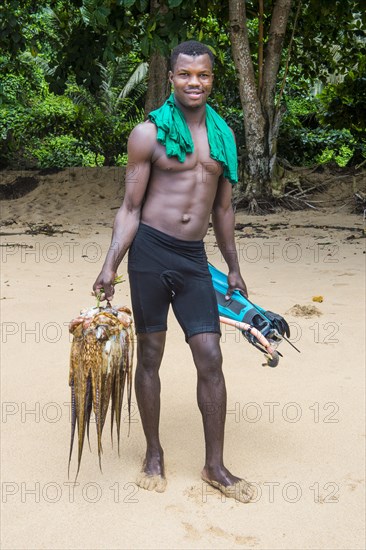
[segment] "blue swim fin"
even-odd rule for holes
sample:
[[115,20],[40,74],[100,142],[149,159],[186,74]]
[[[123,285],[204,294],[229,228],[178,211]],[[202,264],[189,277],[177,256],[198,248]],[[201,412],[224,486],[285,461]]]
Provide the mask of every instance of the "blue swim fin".
[[[227,276],[222,272],[209,263],[208,265],[216,295],[218,305],[219,315],[239,322],[244,322],[260,331],[263,336],[268,340],[272,348],[276,349],[280,342],[290,336],[290,331],[289,326],[285,319],[281,316],[265,309],[253,303],[240,292],[235,290],[228,301],[225,297],[227,293],[228,285]],[[252,334],[247,331],[241,331],[249,342],[262,351],[265,351],[256,338]]]

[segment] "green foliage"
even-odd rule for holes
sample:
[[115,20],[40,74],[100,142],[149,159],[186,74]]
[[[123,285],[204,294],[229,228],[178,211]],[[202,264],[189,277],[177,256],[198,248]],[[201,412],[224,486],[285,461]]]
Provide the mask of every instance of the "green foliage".
[[106,0],[82,0],[72,7],[66,6],[67,2],[62,2],[53,3],[53,9],[48,9],[48,15],[51,25],[58,37],[57,52],[51,61],[52,74],[48,78],[51,90],[58,93],[64,93],[71,76],[78,85],[86,87],[92,94],[97,92],[103,80],[101,68],[110,62],[115,62],[118,56],[125,55],[132,50],[137,39],[142,36],[141,21],[135,20],[131,13],[126,11],[126,2]]
[[41,68],[35,61],[33,57],[28,52],[24,52],[19,55],[18,62],[14,63],[7,55],[0,56],[0,105],[7,104],[14,104],[21,103],[25,105],[30,105],[35,97],[43,97],[47,92],[48,87],[45,81],[43,72]]
[[293,53],[293,62],[307,78],[313,81],[318,80],[326,83],[330,74],[346,74],[357,62],[359,54],[366,55],[366,45],[364,31],[364,27],[366,23],[366,13],[364,0],[315,0],[303,0],[301,12],[298,23],[298,30],[295,37]]
[[334,129],[319,127],[311,129],[304,127],[288,126],[284,125],[280,134],[278,142],[278,153],[279,157],[286,158],[291,164],[298,165],[311,165],[315,163],[321,163],[334,162],[343,167],[349,164],[355,164],[366,155],[366,148],[364,143],[355,140],[349,130],[345,129],[339,130]]
[[324,124],[331,125],[335,128],[348,128],[354,137],[362,138],[366,138],[366,78],[365,74],[366,66],[366,57],[362,57],[356,71],[350,71],[345,77],[343,82],[334,85],[330,85],[325,88],[320,97],[323,107],[320,116],[320,121]]
[[10,52],[13,56],[25,50],[29,43],[34,48],[36,40],[35,33],[30,33],[29,30],[32,19],[34,22],[34,14],[35,2],[27,1],[20,2],[16,0],[4,0],[0,5],[0,50]]
[[339,148],[339,143],[337,143],[337,150],[326,147],[323,151],[315,160],[321,164],[329,163],[330,162],[335,161],[337,165],[341,167],[345,167],[354,155],[354,149],[346,145],[341,145]]
[[366,156],[366,80],[364,76],[365,58],[360,56],[359,63],[354,71],[350,71],[341,83],[335,84],[328,84],[318,97],[310,96],[304,97],[298,87],[297,83],[289,82],[290,89],[286,101],[287,110],[283,118],[278,144],[279,156],[285,158],[295,165],[334,162],[340,166],[353,165],[363,161]]
[[136,68],[136,64],[131,63],[125,58],[119,58],[116,62],[100,68],[100,73],[103,78],[98,91],[93,94],[84,87],[73,85],[69,86],[68,93],[78,107],[79,111],[79,122],[76,134],[91,151],[97,154],[103,155],[105,164],[110,165],[116,164],[119,155],[126,151],[128,136],[134,126],[143,120],[143,105],[140,100],[146,88],[145,83],[146,71],[140,71],[141,65]]
[[102,165],[104,160],[103,157],[97,156],[84,148],[74,136],[66,134],[59,136],[50,135],[41,140],[34,140],[31,145],[25,147],[25,155],[30,159],[35,159],[37,168],[63,168],[75,166],[93,166]]
[[1,164],[14,164],[17,154],[17,160],[20,165],[32,165],[32,159],[38,156],[28,154],[35,142],[38,147],[41,142],[48,139],[50,135],[66,135],[77,127],[78,109],[68,97],[50,94],[44,98],[33,99],[33,105],[23,105],[17,103],[0,106],[0,132],[1,140],[0,144]]
[[88,25],[95,28],[106,28],[108,25],[108,18],[111,12],[110,7],[103,2],[98,2],[97,4],[92,0],[85,0],[83,5],[80,9],[80,11],[83,21]]
[[24,52],[20,57],[23,63],[15,65],[6,57],[0,58],[0,64],[4,69],[0,79],[0,165],[5,166],[44,167],[48,164],[53,167],[82,165],[111,164],[122,163],[129,133],[135,125],[143,120],[143,97],[146,87],[147,65],[139,63],[137,56],[131,56],[131,62],[125,56],[98,68],[101,79],[100,85],[94,94],[89,91],[88,87],[78,85],[75,79],[69,79],[66,95],[57,95],[50,93],[45,79],[48,69],[47,63]]
[[80,139],[88,149],[96,154],[103,156],[106,165],[115,165],[120,154],[126,151],[127,147],[127,138],[132,129],[137,123],[142,121],[143,113],[141,112],[139,117],[135,118],[131,117],[129,118],[121,111],[115,114],[103,112],[99,106],[95,105],[92,111],[88,108],[81,106],[79,111],[80,121],[79,129],[77,133]]
[[75,129],[77,123],[78,113],[78,109],[68,97],[64,96],[57,96],[53,94],[49,94],[45,99],[35,101],[32,107],[27,112],[27,125],[24,129],[27,135],[35,135],[42,137],[50,133],[55,134],[65,134]]
[[284,124],[286,124],[295,127],[302,127],[305,121],[309,121],[312,117],[313,118],[319,108],[319,102],[316,98],[312,97],[306,97],[299,96],[288,98],[286,102],[286,114],[284,118]]
[[118,155],[116,161],[116,166],[126,166],[128,162],[128,157],[127,153],[123,153]]
[[[235,132],[239,149],[245,146],[243,115],[236,82],[237,77],[232,60],[228,26],[228,3],[217,0],[166,0],[162,9],[156,9],[146,0],[4,0],[0,6],[0,95],[0,151],[2,165],[16,162],[41,166],[89,165],[93,163],[123,164],[126,160],[126,142],[130,130],[143,119],[144,79],[132,80],[129,94],[121,94],[134,70],[157,49],[166,54],[180,41],[192,38],[204,41],[216,55],[214,93],[209,101],[226,119]],[[354,163],[365,155],[366,96],[365,61],[365,42],[361,35],[366,12],[360,0],[303,0],[293,50],[285,96],[287,108],[283,121],[278,147],[279,154],[295,164],[331,161],[343,165]],[[246,0],[249,39],[253,61],[257,62],[258,32],[258,0]],[[317,78],[325,82],[331,72],[347,74],[342,84],[326,86],[320,98],[309,97],[310,83]],[[274,0],[264,0],[264,34],[267,39]],[[287,31],[287,45],[296,7],[295,2]]]

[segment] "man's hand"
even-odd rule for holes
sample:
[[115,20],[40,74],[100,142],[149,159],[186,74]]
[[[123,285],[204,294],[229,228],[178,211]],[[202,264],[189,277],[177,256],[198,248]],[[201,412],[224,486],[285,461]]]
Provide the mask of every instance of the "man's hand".
[[105,300],[110,301],[113,299],[115,289],[114,287],[114,283],[116,275],[117,274],[113,271],[103,269],[97,278],[93,286],[94,295],[99,297],[100,302]]
[[237,290],[242,293],[246,297],[248,297],[248,293],[246,285],[240,273],[234,272],[229,272],[228,277],[228,289],[227,293],[225,297],[226,300],[229,300],[234,290]]

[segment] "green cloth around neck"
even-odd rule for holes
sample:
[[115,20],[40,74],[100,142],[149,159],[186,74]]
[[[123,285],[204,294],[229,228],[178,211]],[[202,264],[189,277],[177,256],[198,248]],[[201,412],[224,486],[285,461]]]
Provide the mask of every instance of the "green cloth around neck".
[[[191,134],[183,113],[175,103],[174,98],[174,94],[172,94],[160,108],[151,112],[147,117],[157,126],[157,141],[166,147],[166,153],[168,157],[176,156],[179,162],[184,163],[186,156],[194,151],[194,145]],[[224,169],[224,176],[233,184],[237,183],[238,179],[237,155],[235,139],[229,127],[222,117],[210,106],[206,103],[206,125],[211,158],[221,163]]]

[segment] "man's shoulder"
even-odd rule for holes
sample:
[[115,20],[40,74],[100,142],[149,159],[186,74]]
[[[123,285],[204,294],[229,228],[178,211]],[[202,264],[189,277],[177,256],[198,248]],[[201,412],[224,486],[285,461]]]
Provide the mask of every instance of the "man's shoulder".
[[147,158],[151,156],[156,146],[157,142],[156,138],[157,132],[155,125],[148,121],[146,121],[139,124],[134,128],[130,134],[128,142],[128,155],[131,156],[131,155],[143,158]]
[[129,138],[136,139],[143,139],[152,140],[156,141],[157,130],[155,125],[149,120],[147,120],[137,125],[132,131]]
[[234,138],[235,140],[236,138],[235,137],[235,133],[233,129],[229,126],[228,127],[229,129]]

